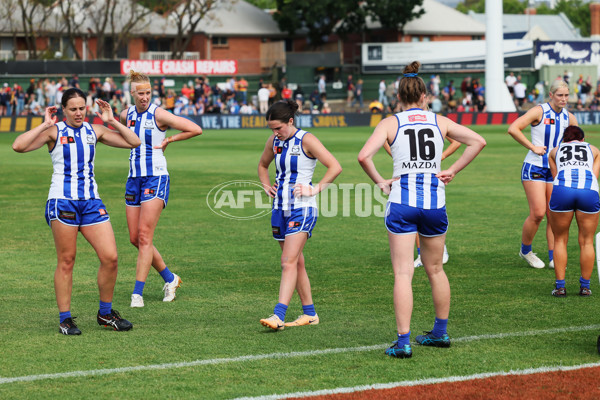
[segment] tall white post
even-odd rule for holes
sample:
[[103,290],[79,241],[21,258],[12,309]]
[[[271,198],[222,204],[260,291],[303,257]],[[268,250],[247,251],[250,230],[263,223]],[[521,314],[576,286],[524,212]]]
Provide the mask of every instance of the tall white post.
[[504,81],[504,58],[502,42],[503,38],[503,14],[502,1],[496,0],[486,0],[485,4],[486,22],[486,46],[485,81],[485,96],[488,112],[508,112],[517,111],[513,100]]

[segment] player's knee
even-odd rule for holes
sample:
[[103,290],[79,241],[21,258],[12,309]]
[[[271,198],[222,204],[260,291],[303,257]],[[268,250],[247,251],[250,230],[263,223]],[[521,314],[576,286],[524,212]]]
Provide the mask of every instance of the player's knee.
[[139,244],[138,245],[139,239],[137,235],[135,236],[130,236],[130,242],[133,246],[137,248]]
[[531,213],[530,217],[536,224],[540,224],[543,219],[545,215],[545,210],[533,210],[532,215]]
[[153,236],[151,232],[143,230],[142,229],[139,233],[136,247],[144,247],[152,245],[152,240]]
[[75,263],[75,255],[63,255],[58,258],[57,269],[62,270],[60,271],[67,272],[72,271]]

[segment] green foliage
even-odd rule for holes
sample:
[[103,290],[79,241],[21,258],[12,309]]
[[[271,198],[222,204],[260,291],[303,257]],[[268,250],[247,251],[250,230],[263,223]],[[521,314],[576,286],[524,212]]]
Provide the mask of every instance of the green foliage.
[[[56,258],[51,232],[44,220],[44,206],[52,172],[50,157],[44,148],[28,154],[15,154],[10,146],[16,134],[0,133],[0,210],[2,254],[2,308],[5,318],[0,339],[0,382],[5,378],[173,363],[165,369],[132,369],[117,373],[62,377],[0,384],[0,399],[49,399],[71,397],[129,399],[228,399],[244,396],[261,396],[422,379],[431,379],[534,368],[579,365],[599,362],[596,347],[599,285],[594,274],[591,299],[577,296],[579,272],[576,224],[572,226],[566,282],[569,295],[561,300],[549,295],[555,279],[553,270],[528,268],[518,255],[522,224],[529,211],[519,176],[526,150],[506,134],[507,126],[474,126],[488,144],[481,154],[448,185],[446,196],[450,225],[447,238],[450,260],[444,267],[452,288],[452,303],[448,331],[454,342],[450,349],[414,347],[412,360],[389,359],[382,352],[396,337],[392,299],[393,279],[387,235],[381,216],[358,217],[355,213],[356,202],[351,199],[350,216],[324,217],[322,213],[304,252],[320,324],[271,333],[257,322],[271,313],[276,302],[281,270],[279,245],[272,239],[269,217],[237,222],[211,213],[205,199],[211,187],[232,180],[256,180],[256,166],[270,130],[205,130],[202,136],[168,146],[167,155],[171,177],[171,195],[153,240],[171,269],[182,277],[183,284],[174,303],[162,303],[162,279],[153,269],[145,286],[145,309],[129,309],[129,300],[135,279],[136,252],[128,238],[123,197],[129,151],[98,145],[95,171],[100,193],[109,211],[119,253],[119,271],[113,306],[135,325],[131,332],[115,332],[97,326],[98,293],[96,285],[98,258],[80,234],[75,262],[72,311],[83,334],[75,338],[58,334],[58,316],[52,283]],[[370,182],[355,159],[373,129],[369,127],[310,128],[345,168],[336,181],[337,185]],[[414,306],[411,337],[432,328],[434,317],[430,286],[422,267],[413,277]],[[392,174],[390,157],[382,150],[373,159],[386,178]],[[546,262],[545,221],[535,237],[534,250]],[[373,345],[371,350],[309,355],[313,351]],[[588,142],[600,146],[600,127],[584,127]],[[292,319],[302,311],[298,296],[294,295],[287,315]],[[298,352],[293,358],[267,356],[254,362],[243,357]],[[481,392],[478,398],[496,398],[499,393]],[[455,162],[462,149],[442,163]],[[208,361],[204,364],[184,365],[197,360]],[[324,173],[320,165],[315,177]]]
[[591,18],[590,14],[589,3],[585,2],[582,0],[559,0],[555,7],[555,13],[563,12],[575,27],[579,29],[582,36],[586,37],[590,37],[590,32]]
[[[456,9],[466,14],[471,10],[477,13],[485,13],[485,0],[465,0],[457,5]],[[503,0],[503,14],[522,14],[527,6],[527,2],[519,0]]]
[[247,2],[256,6],[262,9],[275,9],[277,6],[276,0],[246,0]]
[[343,36],[350,33],[360,33],[366,30],[366,19],[370,18],[375,21],[379,21],[384,28],[401,30],[403,25],[422,14],[424,10],[415,11],[415,7],[422,5],[423,0],[368,0],[361,2],[350,0],[323,0],[316,2],[300,2],[289,0],[277,0],[277,13],[273,16],[282,30],[293,34],[300,30],[306,30],[311,44],[315,47],[327,41],[328,36],[335,32]]

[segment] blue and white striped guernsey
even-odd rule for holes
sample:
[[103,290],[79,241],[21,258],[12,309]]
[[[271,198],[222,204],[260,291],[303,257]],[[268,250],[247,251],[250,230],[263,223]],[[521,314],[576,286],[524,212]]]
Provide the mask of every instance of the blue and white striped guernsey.
[[548,102],[540,105],[543,112],[542,119],[539,124],[531,126],[531,141],[534,146],[546,146],[546,153],[542,156],[536,154],[530,150],[526,156],[524,162],[540,167],[549,168],[548,159],[548,155],[551,150],[556,147],[562,142],[563,132],[569,125],[569,114],[567,110],[563,108],[560,113],[555,112]]
[[57,138],[54,148],[50,151],[53,167],[53,172],[48,199],[66,199],[75,200],[100,199],[94,176],[95,147],[97,142],[96,134],[90,124],[85,122],[78,128],[70,127],[62,120],[56,124],[57,130]]
[[393,161],[393,177],[399,179],[393,182],[391,191],[388,201],[423,209],[438,209],[445,206],[445,184],[435,176],[441,169],[441,159],[444,143],[444,138],[437,124],[436,114],[420,109],[411,109],[394,115],[398,120],[398,129],[395,139],[390,145]]
[[312,178],[316,165],[317,160],[306,155],[302,146],[302,140],[307,132],[302,130],[298,129],[293,136],[284,141],[274,138],[273,143],[274,160],[276,167],[276,181],[278,184],[277,192],[273,202],[273,209],[292,210],[302,207],[317,207],[315,196],[294,198],[293,193],[294,185],[300,183],[305,185],[312,186]]
[[597,179],[593,172],[594,157],[589,144],[585,142],[574,142],[562,143],[557,150],[556,155],[557,174],[553,182],[553,186],[563,186],[575,189],[586,189],[598,191],[599,187]]
[[168,175],[166,158],[164,156],[162,149],[155,149],[154,147],[160,145],[165,137],[165,131],[158,128],[155,117],[157,106],[152,104],[143,113],[138,113],[135,105],[130,107],[127,112],[126,126],[136,133],[141,141],[141,145],[136,148],[131,150],[129,160],[130,168],[128,177],[138,177]]

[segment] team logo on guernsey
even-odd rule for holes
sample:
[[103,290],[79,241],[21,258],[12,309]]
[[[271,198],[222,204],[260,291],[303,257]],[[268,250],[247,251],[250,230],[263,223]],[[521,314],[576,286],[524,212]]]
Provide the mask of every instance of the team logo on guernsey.
[[146,120],[144,126],[144,128],[149,129],[153,128],[153,124],[151,120]]
[[155,190],[153,189],[146,188],[144,191],[144,194],[147,195],[151,195],[155,194]]
[[544,120],[544,124],[547,125],[554,125],[555,123],[555,119],[551,118],[545,118]]
[[75,139],[72,137],[68,136],[64,136],[60,138],[60,143],[63,144],[70,144],[75,143]]
[[295,156],[299,156],[300,154],[300,146],[292,146],[291,150],[290,155]]
[[85,135],[87,136],[87,144],[91,145],[94,144],[94,139],[93,135],[89,134]]
[[99,209],[100,216],[101,215],[106,215],[107,213],[105,209]]
[[414,115],[412,115],[408,116],[409,123],[410,122],[414,122],[418,121],[419,122],[423,122],[427,121],[427,116],[418,114]]
[[283,147],[276,147],[274,153],[277,154],[282,154],[283,150]]
[[136,123],[136,121],[134,120],[129,120],[128,123],[128,127],[135,127]]

